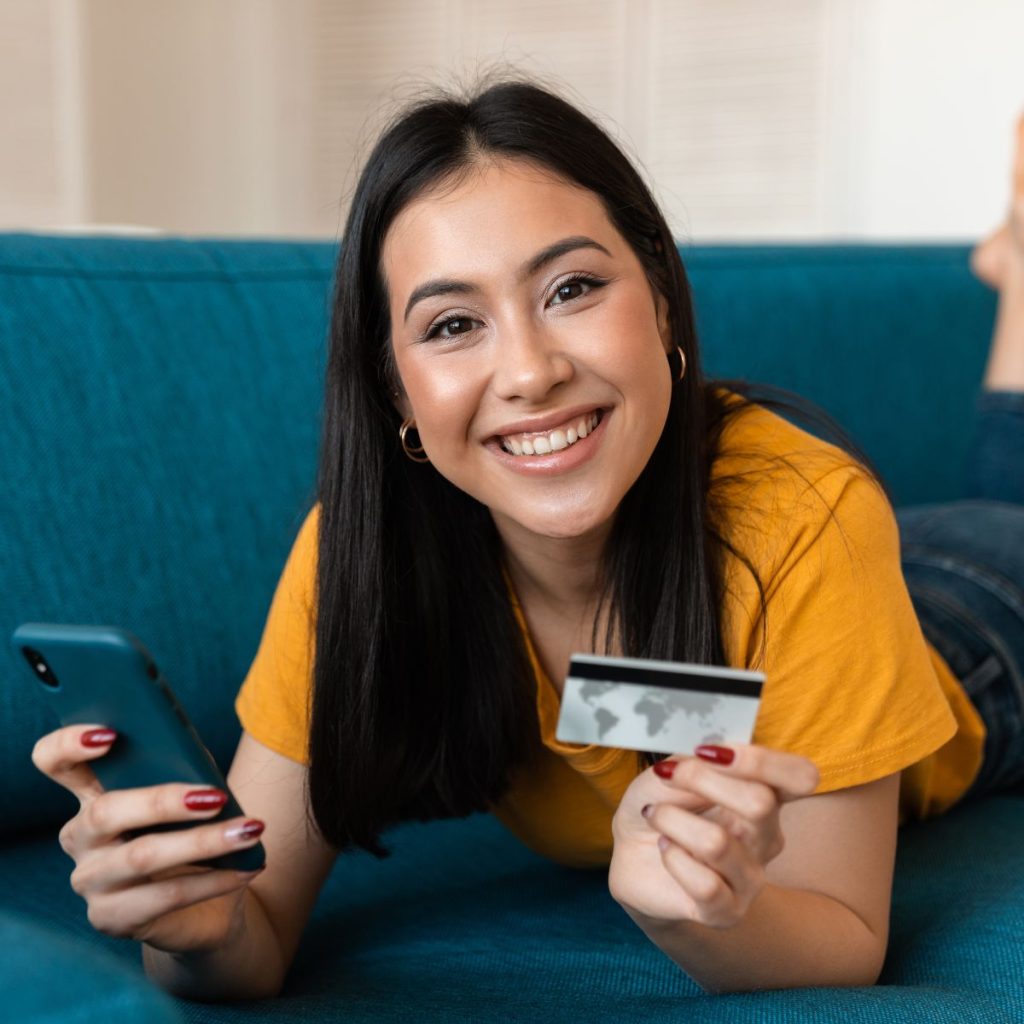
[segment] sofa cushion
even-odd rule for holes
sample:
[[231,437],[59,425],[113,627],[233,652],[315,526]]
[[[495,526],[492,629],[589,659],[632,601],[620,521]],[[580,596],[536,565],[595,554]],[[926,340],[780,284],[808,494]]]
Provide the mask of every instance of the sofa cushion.
[[[214,1006],[182,1001],[187,1021],[221,1021],[252,1018],[283,1022],[344,1019],[349,1024],[396,1020],[477,1022],[483,1020],[620,1022],[635,1020],[727,1022],[815,1020],[836,1022],[1006,1024],[1024,1018],[1024,879],[1018,865],[1024,842],[1024,797],[999,795],[956,807],[944,817],[902,828],[895,874],[889,955],[879,987],[815,988],[708,996],[639,931],[608,893],[606,871],[559,867],[524,847],[490,815],[398,826],[384,836],[393,856],[379,862],[362,850],[339,858],[320,895],[279,1000]],[[51,834],[9,845],[0,852],[0,877],[19,880],[10,892],[14,910],[38,915],[112,954],[141,974],[139,945],[97,933],[85,919],[85,904],[67,884],[72,865]],[[0,963],[0,981],[8,991],[14,979]]]
[[184,1024],[179,1001],[161,991],[130,965],[93,943],[78,940],[63,929],[44,922],[42,917],[0,909],[0,946],[3,950],[0,973],[3,995],[3,1018],[9,1021],[69,1024],[177,1024]]
[[149,647],[217,761],[225,768],[241,734],[231,703],[256,648],[273,588],[314,483],[330,277],[336,248],[327,244],[0,236],[0,480],[0,555],[4,584],[0,589],[0,767],[6,784],[0,796],[0,835],[71,817],[78,804],[31,765],[31,746],[57,724],[8,639],[22,621],[114,624],[132,631]]

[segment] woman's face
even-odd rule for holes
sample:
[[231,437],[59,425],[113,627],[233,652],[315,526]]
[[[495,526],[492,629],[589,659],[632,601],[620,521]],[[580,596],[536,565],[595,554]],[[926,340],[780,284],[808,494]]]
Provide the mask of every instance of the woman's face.
[[667,418],[672,382],[666,355],[672,348],[665,301],[655,295],[634,252],[611,223],[597,195],[526,162],[502,160],[475,167],[458,185],[423,196],[410,204],[394,219],[383,244],[382,265],[388,292],[394,357],[405,393],[396,402],[403,417],[412,416],[432,468],[489,508],[504,535],[517,528],[549,538],[576,537],[606,525],[651,455]]

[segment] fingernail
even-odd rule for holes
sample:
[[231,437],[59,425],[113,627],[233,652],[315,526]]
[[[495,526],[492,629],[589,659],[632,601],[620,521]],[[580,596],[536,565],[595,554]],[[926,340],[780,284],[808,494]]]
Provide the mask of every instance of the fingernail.
[[256,838],[264,831],[265,825],[262,821],[254,820],[250,820],[239,826],[236,826],[226,830],[224,834],[226,838],[239,842],[245,842]]
[[657,843],[658,847],[663,851],[667,849],[671,841],[664,836],[659,836]]
[[679,762],[674,760],[670,760],[666,759],[655,763],[653,767],[654,772],[663,779],[671,779],[675,769]]
[[648,818],[653,810],[653,804],[649,804],[642,807],[641,813],[644,818]]
[[184,798],[184,803],[188,809],[202,811],[222,807],[226,802],[228,794],[216,789],[211,790],[193,791],[187,793]]
[[713,745],[703,745],[695,748],[695,754],[703,759],[720,764],[727,765],[732,763],[735,757],[735,751],[728,747]]
[[91,729],[82,734],[81,739],[82,744],[92,748],[104,746],[110,744],[117,737],[117,733],[113,730],[107,729]]

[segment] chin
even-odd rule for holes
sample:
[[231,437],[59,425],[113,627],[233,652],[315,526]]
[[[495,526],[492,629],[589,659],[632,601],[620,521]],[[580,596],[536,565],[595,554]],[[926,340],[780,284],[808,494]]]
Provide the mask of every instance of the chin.
[[591,505],[585,512],[573,509],[552,510],[550,514],[538,515],[535,511],[525,514],[518,514],[513,510],[504,513],[505,517],[513,521],[521,528],[533,534],[553,539],[569,539],[583,537],[595,532],[604,532],[614,514],[614,509],[605,509],[595,512]]

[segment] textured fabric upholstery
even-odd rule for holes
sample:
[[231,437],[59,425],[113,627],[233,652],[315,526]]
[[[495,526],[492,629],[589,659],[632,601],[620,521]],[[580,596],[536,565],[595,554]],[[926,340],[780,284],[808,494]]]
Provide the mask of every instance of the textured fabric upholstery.
[[[0,911],[0,946],[4,951],[0,976],[3,982],[3,1019],[10,1021],[73,1024],[176,1024],[182,1019],[179,1003],[153,985],[134,967],[100,948],[100,944],[84,932],[78,937],[46,920],[55,907],[34,902],[27,913],[15,913],[5,905]],[[4,879],[9,881],[17,878],[6,869],[20,870],[18,859],[31,845],[19,845],[16,858],[4,859]]]

